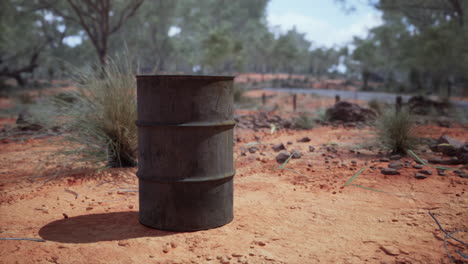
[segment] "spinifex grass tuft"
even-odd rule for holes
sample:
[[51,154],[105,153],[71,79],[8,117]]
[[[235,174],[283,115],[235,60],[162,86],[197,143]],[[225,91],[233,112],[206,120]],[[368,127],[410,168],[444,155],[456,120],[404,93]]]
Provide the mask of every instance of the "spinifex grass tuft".
[[295,128],[307,130],[313,128],[315,124],[315,123],[312,117],[306,113],[301,113],[293,120],[294,126]]
[[56,155],[61,157],[59,162],[77,164],[87,163],[87,167],[91,167],[99,169],[107,167],[135,167],[137,162],[137,130],[135,122],[137,116],[136,109],[136,84],[132,64],[127,60],[109,60],[107,66],[101,70],[86,73],[78,72],[74,75],[78,85],[78,90],[70,95],[74,100],[62,100],[60,96],[50,99],[48,113],[53,112],[48,119],[52,120],[66,132],[62,146]]
[[388,110],[382,114],[381,118],[377,121],[378,137],[379,143],[385,147],[396,153],[405,153],[409,149],[413,149],[416,145],[416,140],[414,134],[414,122],[413,118],[410,114],[406,109],[402,109],[401,111],[397,112],[393,110]]

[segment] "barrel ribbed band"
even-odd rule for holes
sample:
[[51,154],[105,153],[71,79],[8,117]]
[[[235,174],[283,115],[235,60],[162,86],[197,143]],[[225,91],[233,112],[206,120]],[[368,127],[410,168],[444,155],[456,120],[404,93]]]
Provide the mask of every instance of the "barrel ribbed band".
[[219,126],[228,127],[234,127],[236,123],[234,120],[228,120],[219,122],[198,122],[178,123],[180,124],[174,123],[150,122],[137,120],[135,123],[138,127],[221,127]]
[[155,182],[160,183],[172,184],[175,183],[189,183],[206,182],[219,180],[228,179],[234,177],[235,173],[235,171],[231,171],[224,174],[206,176],[202,177],[197,177],[182,179],[173,180],[169,179],[162,179],[154,177],[143,176],[142,173],[138,172],[136,174],[139,179],[139,180]]

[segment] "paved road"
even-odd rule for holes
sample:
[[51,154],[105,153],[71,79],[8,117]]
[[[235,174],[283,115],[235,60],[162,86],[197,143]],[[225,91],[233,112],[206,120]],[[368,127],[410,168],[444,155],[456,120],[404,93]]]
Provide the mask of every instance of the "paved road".
[[[265,88],[262,90],[271,91],[275,91],[291,93],[296,93],[315,94],[321,96],[335,97],[333,96],[338,95],[343,99],[357,99],[361,100],[368,101],[375,99],[381,101],[390,103],[394,103],[396,98],[397,94],[380,92],[369,92],[357,91],[359,92],[341,90],[323,89],[297,88]],[[458,101],[452,101],[456,106],[468,109],[468,102]],[[403,99],[403,102],[407,102],[413,95],[401,95]]]

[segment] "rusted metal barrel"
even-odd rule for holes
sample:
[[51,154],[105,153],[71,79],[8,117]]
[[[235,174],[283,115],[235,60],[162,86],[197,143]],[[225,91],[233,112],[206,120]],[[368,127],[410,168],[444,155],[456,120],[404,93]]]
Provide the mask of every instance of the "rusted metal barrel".
[[137,76],[138,130],[138,167],[140,212],[139,219],[143,225],[158,229],[176,231],[190,231],[214,228],[230,223],[233,218],[233,177],[235,173],[233,162],[233,128],[235,124],[233,117],[233,77],[225,76],[148,75]]

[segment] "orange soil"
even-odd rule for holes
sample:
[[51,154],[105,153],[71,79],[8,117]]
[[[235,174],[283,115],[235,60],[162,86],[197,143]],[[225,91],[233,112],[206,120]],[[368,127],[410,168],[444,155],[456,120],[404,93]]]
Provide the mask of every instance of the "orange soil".
[[[427,212],[433,212],[447,230],[466,229],[468,216],[467,179],[460,178],[450,171],[443,178],[432,168],[433,175],[422,181],[413,177],[416,169],[404,168],[399,176],[384,176],[377,170],[366,169],[353,183],[387,192],[376,192],[353,186],[344,187],[344,183],[362,166],[386,167],[387,163],[377,162],[380,156],[366,149],[359,149],[356,145],[369,143],[374,138],[372,129],[317,127],[307,131],[280,130],[271,135],[268,129],[257,132],[240,129],[235,130],[236,145],[234,155],[236,169],[234,201],[234,221],[220,228],[197,232],[175,233],[151,229],[138,224],[138,196],[136,192],[124,192],[137,190],[136,169],[110,169],[102,172],[98,178],[86,178],[84,174],[61,178],[46,183],[42,180],[31,180],[48,152],[58,149],[52,143],[55,137],[0,144],[0,237],[25,237],[46,239],[44,243],[29,241],[0,241],[0,263],[318,263],[449,263],[443,247],[443,235]],[[303,158],[291,160],[285,167],[291,170],[278,168],[270,145],[283,142],[289,150],[301,150]],[[462,141],[468,138],[467,128],[457,126],[449,129],[429,125],[417,128],[425,137],[438,138],[443,132]],[[260,137],[257,154],[246,152],[247,143],[256,141],[255,136]],[[467,249],[449,241],[451,255],[460,259],[454,249],[467,253]],[[328,144],[338,143],[336,154],[328,152],[323,144]],[[322,99],[307,97],[307,104],[317,106]],[[310,143],[299,143],[295,141],[305,136],[312,138]],[[461,232],[458,237],[467,242],[468,235]],[[358,148],[360,155],[349,152],[351,147]],[[325,155],[337,156],[325,164]],[[310,144],[317,148],[314,152],[307,151]]]

